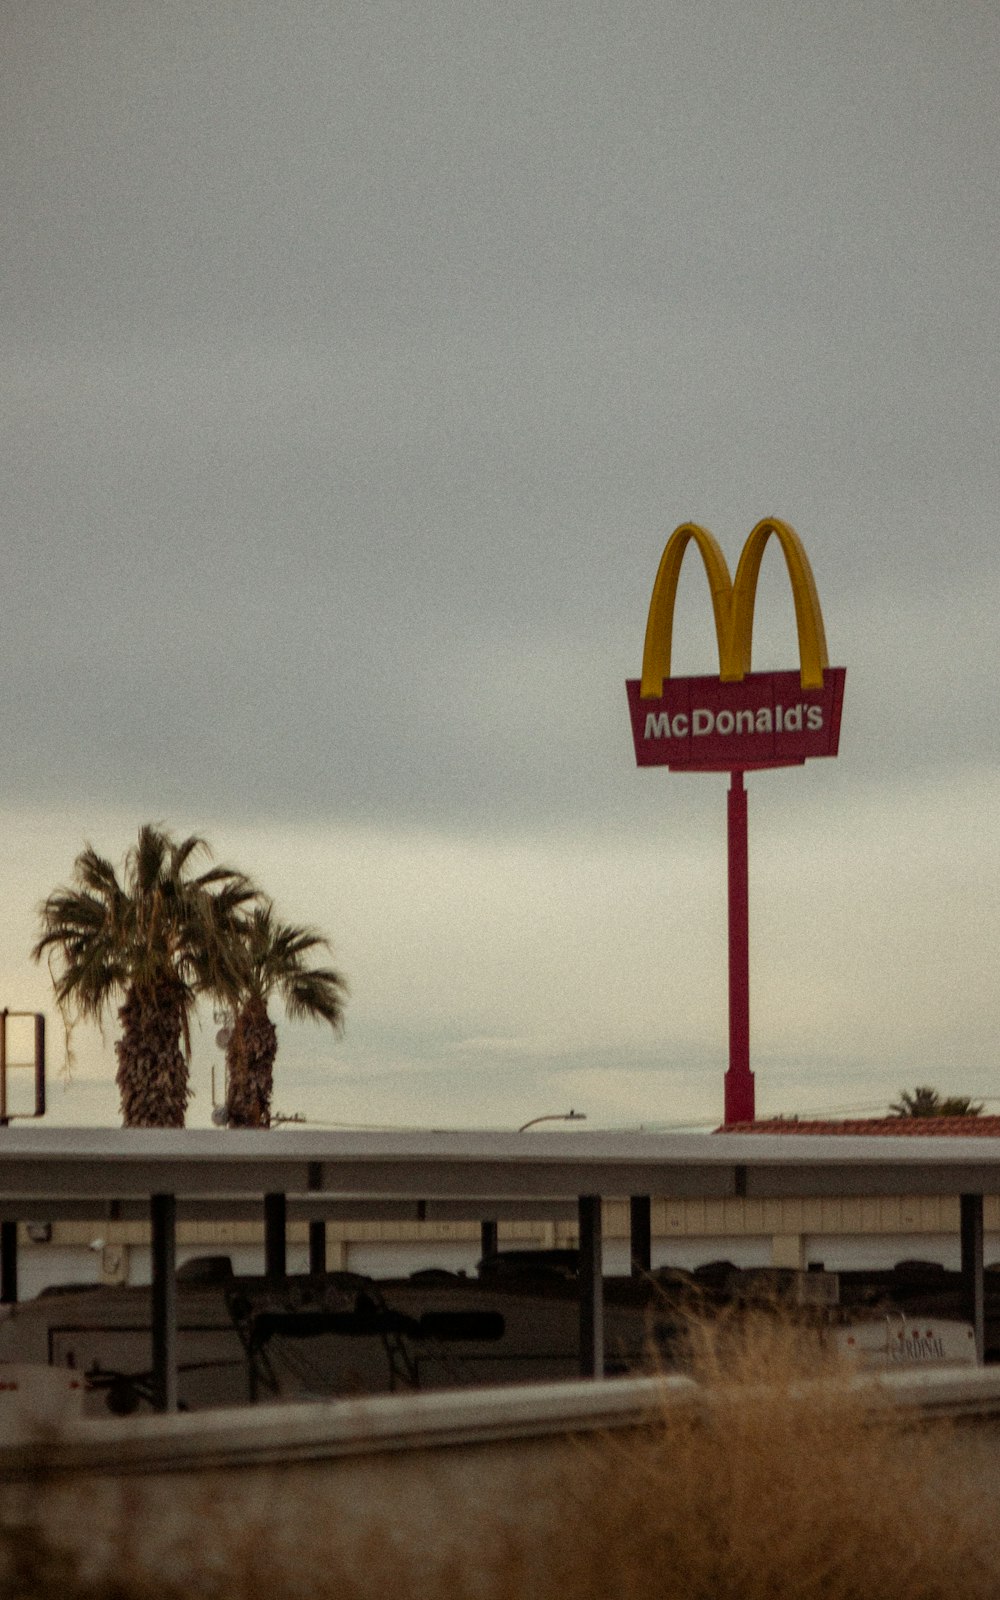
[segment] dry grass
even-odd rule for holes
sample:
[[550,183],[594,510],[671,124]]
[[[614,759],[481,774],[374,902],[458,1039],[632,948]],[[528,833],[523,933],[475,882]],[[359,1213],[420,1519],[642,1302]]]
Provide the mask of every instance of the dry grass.
[[710,1401],[703,1411],[664,1417],[662,1425],[637,1439],[609,1438],[590,1451],[572,1492],[572,1544],[564,1551],[552,1593],[652,1600],[761,1600],[778,1595],[793,1600],[975,1600],[1000,1593],[1000,1545],[993,1506],[967,1475],[949,1473],[947,1462],[955,1460],[953,1430],[945,1424],[915,1426],[885,1405],[875,1409],[852,1382],[852,1371],[829,1352],[817,1365],[815,1336],[766,1316],[691,1325],[688,1367],[705,1385]]
[[953,1470],[958,1455],[951,1429],[905,1422],[885,1405],[876,1409],[851,1385],[851,1373],[829,1357],[818,1379],[815,1340],[770,1317],[730,1318],[690,1326],[687,1363],[707,1388],[707,1406],[687,1412],[669,1411],[651,1428],[573,1441],[558,1455],[539,1453],[519,1490],[516,1485],[485,1508],[481,1493],[456,1491],[422,1549],[390,1513],[391,1471],[380,1517],[351,1521],[326,1498],[315,1471],[276,1475],[264,1493],[244,1500],[240,1515],[221,1515],[221,1481],[201,1483],[199,1514],[184,1537],[195,1542],[182,1580],[142,1562],[144,1507],[123,1505],[120,1547],[112,1575],[91,1575],[51,1548],[37,1526],[0,1530],[0,1589],[6,1600],[231,1600],[603,1600],[975,1600],[1000,1593],[1000,1539],[993,1507],[971,1473]]

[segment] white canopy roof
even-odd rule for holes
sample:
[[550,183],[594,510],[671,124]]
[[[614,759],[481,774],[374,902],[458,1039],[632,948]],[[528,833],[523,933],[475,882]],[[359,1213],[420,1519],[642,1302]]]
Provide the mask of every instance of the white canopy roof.
[[269,1130],[139,1130],[10,1126],[0,1130],[0,1205],[23,1200],[136,1200],[167,1192],[182,1201],[256,1202],[267,1192],[303,1197],[311,1208],[321,1196],[341,1207],[396,1201],[449,1202],[451,1214],[480,1215],[483,1200],[518,1202],[527,1214],[532,1202],[565,1201],[583,1194],[771,1198],[840,1195],[1000,1193],[1000,1139],[767,1135],[650,1134],[577,1131],[511,1133],[487,1131],[334,1132],[296,1128]]

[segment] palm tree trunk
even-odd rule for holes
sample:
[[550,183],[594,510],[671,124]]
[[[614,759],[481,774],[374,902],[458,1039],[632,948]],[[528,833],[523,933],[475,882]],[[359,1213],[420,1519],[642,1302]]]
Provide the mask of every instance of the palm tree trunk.
[[246,1002],[237,1015],[227,1053],[228,1078],[227,1109],[230,1127],[265,1128],[270,1126],[271,1099],[273,1087],[273,1071],[277,1050],[277,1031],[268,1014],[265,1002],[256,997]]
[[132,986],[119,1012],[123,1035],[115,1044],[118,1061],[117,1078],[124,1126],[182,1128],[190,1094],[188,1064],[181,1046],[185,1009],[185,993],[182,985],[166,978],[147,987]]

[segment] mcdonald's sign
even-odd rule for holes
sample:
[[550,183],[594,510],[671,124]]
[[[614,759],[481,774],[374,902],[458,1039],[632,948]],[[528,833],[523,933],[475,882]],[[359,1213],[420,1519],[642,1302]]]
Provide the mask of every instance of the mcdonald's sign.
[[[846,669],[829,666],[823,622],[813,573],[800,538],[786,522],[768,517],[755,526],[744,546],[733,581],[718,541],[704,528],[688,522],[675,529],[666,544],[654,584],[646,629],[641,679],[626,682],[637,764],[682,770],[717,771],[747,770],[799,764],[812,757],[837,755]],[[773,535],[782,549],[792,589],[798,637],[799,671],[751,672],[752,634],[757,583],[764,549]],[[671,645],[677,587],[685,551],[694,543],[706,570],[718,644],[719,676],[671,678]]]

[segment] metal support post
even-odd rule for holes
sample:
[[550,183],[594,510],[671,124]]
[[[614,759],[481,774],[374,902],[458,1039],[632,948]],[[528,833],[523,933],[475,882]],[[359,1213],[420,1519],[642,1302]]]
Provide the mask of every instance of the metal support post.
[[177,1352],[176,1231],[176,1200],[173,1194],[153,1194],[150,1201],[152,1257],[152,1375],[155,1404],[160,1411],[173,1412],[178,1408]]
[[579,1230],[580,1376],[596,1378],[604,1376],[603,1285],[602,1254],[602,1204],[600,1195],[585,1195],[578,1198]]
[[635,1277],[646,1275],[651,1271],[651,1201],[649,1196],[631,1196],[630,1201],[630,1238],[631,1274]]
[[961,1194],[960,1199],[961,1272],[964,1312],[974,1329],[977,1363],[983,1365],[985,1349],[984,1258],[984,1208],[982,1194]]
[[309,1241],[309,1270],[311,1274],[324,1274],[327,1269],[326,1242],[326,1220],[310,1220],[309,1225],[308,1237]]
[[0,1304],[16,1304],[18,1300],[18,1259],[17,1222],[13,1220],[4,1220],[0,1225]]
[[270,1277],[284,1277],[287,1270],[286,1235],[287,1206],[285,1193],[267,1193],[264,1198],[265,1238],[265,1276]]
[[749,940],[748,825],[747,797],[741,769],[733,769],[727,800],[728,873],[729,1009],[729,1065],[724,1084],[724,1124],[754,1120],[755,1114],[754,1076],[750,1069]]
[[45,1032],[45,1015],[37,1012],[34,1019],[35,1049],[35,1117],[43,1117],[46,1109]]

